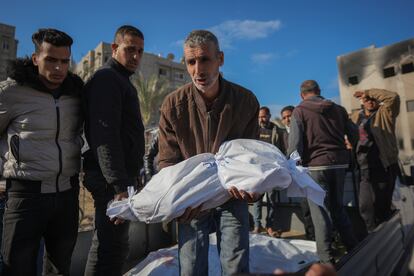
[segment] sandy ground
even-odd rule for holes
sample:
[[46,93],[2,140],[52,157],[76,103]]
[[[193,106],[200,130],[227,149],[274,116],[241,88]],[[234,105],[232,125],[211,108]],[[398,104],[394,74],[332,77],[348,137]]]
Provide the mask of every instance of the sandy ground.
[[79,231],[85,231],[93,229],[94,213],[95,211],[93,199],[91,195],[83,185],[80,186],[79,198],[80,216]]

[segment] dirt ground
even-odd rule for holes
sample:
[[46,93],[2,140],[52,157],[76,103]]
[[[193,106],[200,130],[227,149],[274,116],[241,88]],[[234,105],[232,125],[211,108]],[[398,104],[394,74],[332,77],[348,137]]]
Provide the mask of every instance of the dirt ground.
[[95,210],[92,196],[91,195],[83,185],[80,186],[79,199],[79,204],[80,210],[79,214],[80,218],[79,227],[79,231],[85,231],[92,230],[93,228],[94,214]]

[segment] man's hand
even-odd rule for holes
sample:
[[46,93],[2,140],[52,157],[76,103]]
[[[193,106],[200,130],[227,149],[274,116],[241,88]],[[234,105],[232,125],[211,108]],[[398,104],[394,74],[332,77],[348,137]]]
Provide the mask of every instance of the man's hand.
[[[305,276],[336,276],[335,268],[330,264],[324,264],[316,263],[311,266],[305,274]],[[292,275],[296,275],[296,273],[287,273],[281,269],[277,269],[273,271],[274,276],[275,275],[285,275],[283,276]]]
[[177,218],[177,221],[180,223],[188,223],[193,219],[195,218],[201,213],[202,205],[199,206],[195,208],[188,207],[185,211],[184,214]]
[[310,268],[306,273],[305,276],[336,276],[335,268],[330,264],[313,264]]
[[239,190],[235,187],[233,186],[229,188],[228,191],[231,196],[231,197],[235,198],[239,200],[245,200],[250,203],[257,201],[260,196],[260,194],[259,193],[247,192],[243,190]]
[[351,143],[350,142],[346,136],[345,138],[344,142],[345,140],[345,145],[346,149],[351,150],[353,149],[353,147]]
[[[119,201],[125,198],[128,198],[128,192],[121,192],[123,193],[115,194],[114,197],[114,201]],[[125,220],[121,218],[120,218],[115,217],[110,220],[115,224],[113,225],[118,225],[124,223]]]

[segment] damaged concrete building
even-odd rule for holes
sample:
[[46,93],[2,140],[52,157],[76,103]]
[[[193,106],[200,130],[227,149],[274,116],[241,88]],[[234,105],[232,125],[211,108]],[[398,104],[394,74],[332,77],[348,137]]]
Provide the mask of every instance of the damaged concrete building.
[[15,39],[15,26],[8,25],[6,24],[0,23],[0,81],[6,80],[7,76],[7,67],[10,61],[16,60],[17,52],[18,40]]
[[360,109],[360,102],[352,96],[355,91],[372,88],[379,88],[397,92],[400,96],[401,102],[400,113],[397,119],[396,133],[400,152],[400,159],[403,163],[407,173],[411,174],[410,166],[414,164],[414,38],[379,48],[372,46],[347,54],[337,57],[337,61],[339,73],[339,84],[341,104],[351,113]]

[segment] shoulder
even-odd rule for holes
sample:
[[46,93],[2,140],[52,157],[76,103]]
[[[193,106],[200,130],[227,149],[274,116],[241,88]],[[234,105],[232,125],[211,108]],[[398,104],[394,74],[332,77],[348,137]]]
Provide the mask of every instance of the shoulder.
[[23,92],[27,89],[31,89],[20,84],[16,81],[12,79],[7,79],[7,80],[0,82],[0,96],[3,102],[4,101],[7,99],[11,99],[9,98],[14,96],[12,95],[17,95]]
[[234,94],[235,96],[246,99],[247,100],[253,101],[257,101],[257,99],[254,93],[250,90],[238,84],[223,79],[223,82],[226,87],[226,91],[227,90]]
[[250,90],[242,86],[228,81],[223,79],[223,83],[225,91],[225,93],[229,95],[228,99],[230,100],[232,104],[235,104],[235,109],[245,113],[248,116],[256,116],[259,111],[260,106],[258,101],[254,93]]
[[3,93],[5,91],[16,88],[16,87],[21,86],[14,80],[9,78],[9,79],[0,82],[0,93]]
[[163,102],[161,109],[162,111],[167,112],[180,106],[188,104],[188,102],[191,97],[192,83],[188,83],[180,87],[166,96]]
[[345,118],[349,118],[349,116],[347,110],[341,105],[334,103],[335,106],[339,112],[341,112],[343,116],[347,117]]
[[118,75],[119,73],[115,70],[109,67],[104,67],[95,72],[89,82],[91,81],[95,81],[99,80],[100,81],[109,82],[113,81],[114,78],[118,78],[119,77]]
[[85,87],[85,91],[87,94],[91,94],[99,93],[100,96],[102,93],[114,91],[122,90],[123,85],[116,71],[110,68],[102,68],[95,72],[93,76],[86,82]]
[[292,116],[298,115],[299,114],[303,112],[303,101],[301,102],[296,106],[295,107],[292,112]]

